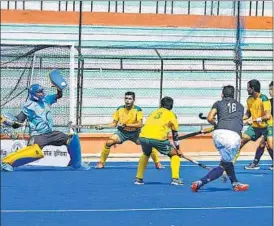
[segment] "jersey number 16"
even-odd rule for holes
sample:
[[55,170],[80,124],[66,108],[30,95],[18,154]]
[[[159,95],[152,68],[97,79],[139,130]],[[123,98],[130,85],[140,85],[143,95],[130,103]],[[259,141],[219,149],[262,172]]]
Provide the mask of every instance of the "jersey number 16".
[[234,112],[236,112],[237,108],[236,107],[236,103],[228,103],[227,106],[228,106],[228,110],[230,114]]

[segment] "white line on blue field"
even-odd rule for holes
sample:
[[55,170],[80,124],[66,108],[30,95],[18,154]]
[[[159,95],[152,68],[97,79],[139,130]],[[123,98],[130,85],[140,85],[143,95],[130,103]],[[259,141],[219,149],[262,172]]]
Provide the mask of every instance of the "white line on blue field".
[[178,210],[176,211],[183,210],[223,210],[250,209],[270,209],[274,207],[272,206],[232,206],[228,207],[228,206],[224,207],[220,206],[221,207],[173,207],[153,208],[140,208],[128,209],[124,208],[120,209],[49,209],[39,210],[35,209],[23,210],[1,210],[1,213],[58,213],[63,212],[61,213],[72,212],[128,212],[147,211],[145,212],[154,211],[171,211]]
[[[132,167],[136,167],[138,163],[136,161],[136,164],[131,164],[133,163],[127,164],[128,163],[113,165],[112,166],[110,162],[109,165],[106,165],[105,168],[123,168]],[[181,166],[182,167],[199,167],[198,165],[192,164],[186,164],[182,163]],[[206,164],[206,166],[218,166],[219,164],[215,163],[217,164]],[[235,167],[240,166],[246,166],[249,164],[236,164]],[[273,164],[260,164],[260,166],[270,166]],[[163,164],[164,167],[170,167],[170,165],[168,164]],[[93,163],[90,163],[91,167],[93,164],[95,167],[96,163],[91,162]],[[152,165],[147,165],[150,167],[154,167],[154,165],[150,164]]]

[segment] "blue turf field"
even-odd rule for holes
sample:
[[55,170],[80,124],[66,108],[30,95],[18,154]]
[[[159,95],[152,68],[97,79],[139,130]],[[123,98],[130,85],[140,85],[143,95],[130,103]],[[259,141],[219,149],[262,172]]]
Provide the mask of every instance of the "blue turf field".
[[[133,185],[137,163],[108,163],[108,167],[102,170],[91,169],[91,171],[70,171],[64,168],[38,167],[26,167],[11,173],[1,173],[1,216],[2,226],[64,225],[99,226],[111,225],[118,226],[144,226],[148,225],[167,226],[191,226],[195,225],[206,226],[223,226],[227,225],[240,226],[271,226],[273,221],[273,192],[272,171],[268,170],[270,162],[265,160],[259,171],[246,171],[242,168],[247,162],[238,161],[236,168],[239,181],[250,184],[250,190],[246,192],[232,192],[230,183],[222,184],[219,180],[209,184],[197,193],[191,193],[190,188],[190,183],[204,175],[207,171],[187,162],[182,162],[181,175],[185,186],[170,186],[170,170],[167,163],[166,169],[156,170],[151,163],[146,171],[145,180],[146,184],[142,186]],[[204,162],[209,165],[218,163],[215,162]]]

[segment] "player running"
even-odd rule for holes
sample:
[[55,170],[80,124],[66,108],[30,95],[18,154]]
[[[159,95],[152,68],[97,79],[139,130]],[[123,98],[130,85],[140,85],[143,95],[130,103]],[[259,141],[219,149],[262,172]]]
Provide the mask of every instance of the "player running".
[[[213,139],[215,146],[218,150],[221,156],[221,159],[218,167],[213,168],[207,175],[199,180],[192,183],[191,188],[193,192],[197,192],[201,187],[210,182],[215,180],[223,175],[224,171],[225,171],[229,178],[231,182],[234,191],[245,191],[249,189],[249,185],[239,183],[236,177],[234,167],[233,160],[237,152],[240,147],[241,141],[241,132],[243,128],[243,123],[244,107],[238,102],[234,98],[234,94],[235,90],[234,87],[229,85],[230,86],[224,86],[222,92],[222,100],[214,103],[211,110],[208,115],[207,119],[209,123],[213,125],[215,129],[213,133]],[[216,122],[215,118],[216,114],[218,122]]]

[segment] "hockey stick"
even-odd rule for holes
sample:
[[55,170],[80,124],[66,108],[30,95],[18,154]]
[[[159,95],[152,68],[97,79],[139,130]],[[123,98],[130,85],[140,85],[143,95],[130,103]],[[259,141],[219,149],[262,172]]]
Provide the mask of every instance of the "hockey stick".
[[181,157],[199,166],[205,169],[210,170],[211,170],[211,168],[197,161],[191,159],[182,154]]
[[181,136],[178,137],[178,140],[181,140],[189,138],[200,134],[204,134],[212,132],[214,129],[214,127],[209,127],[211,128],[207,128],[196,132],[191,133]]
[[199,113],[199,115],[198,115],[200,119],[205,120],[207,119],[207,117],[202,115],[204,114],[203,113]]
[[96,126],[99,126],[97,125],[71,125],[71,128],[74,129],[95,129]]
[[[178,140],[180,140],[195,136],[199,134],[204,134],[212,132],[214,129],[215,128],[211,127],[209,128],[195,132],[182,136],[178,137]],[[189,158],[182,154],[181,157],[201,167],[206,169],[211,170],[211,168],[206,166],[206,165],[203,164]]]
[[[211,169],[212,171],[212,168],[205,165],[197,161],[191,159],[187,157],[182,154],[181,157],[189,161],[190,162],[191,162],[201,167],[210,171]],[[227,181],[226,173],[225,175],[224,173],[221,177],[221,179],[222,183],[226,183]]]
[[[228,182],[227,181],[227,178],[225,172],[221,177],[221,181],[224,183]],[[199,115],[198,115],[200,119],[205,120],[207,120],[207,117],[202,115],[204,114],[203,113],[199,113]]]

